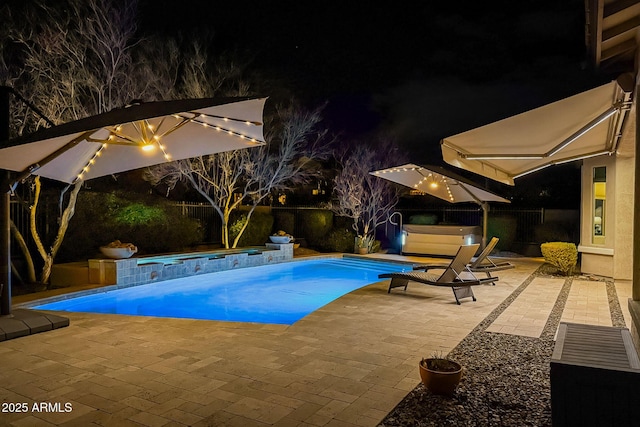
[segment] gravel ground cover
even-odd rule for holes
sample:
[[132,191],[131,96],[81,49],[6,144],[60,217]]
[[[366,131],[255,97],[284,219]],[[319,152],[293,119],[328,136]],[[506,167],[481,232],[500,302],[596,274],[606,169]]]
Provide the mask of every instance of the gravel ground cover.
[[[534,338],[505,334],[484,332],[486,328],[505,310],[536,276],[554,275],[555,270],[545,263],[487,317],[456,347],[449,353],[449,357],[461,363],[465,367],[464,377],[454,396],[445,397],[432,394],[420,383],[382,422],[379,427],[476,426],[551,426],[550,384],[549,365],[554,346],[554,338],[574,277],[568,276],[540,338]],[[613,326],[625,327],[624,319],[617,298],[613,281],[600,278],[588,277],[588,279],[606,281]]]

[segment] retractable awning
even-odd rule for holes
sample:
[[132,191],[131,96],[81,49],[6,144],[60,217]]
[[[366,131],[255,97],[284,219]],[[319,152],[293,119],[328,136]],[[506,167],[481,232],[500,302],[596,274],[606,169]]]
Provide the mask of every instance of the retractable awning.
[[632,100],[633,79],[626,75],[618,80],[527,112],[446,138],[441,141],[442,157],[447,163],[509,185],[514,185],[514,179],[552,165],[600,155],[615,153]]

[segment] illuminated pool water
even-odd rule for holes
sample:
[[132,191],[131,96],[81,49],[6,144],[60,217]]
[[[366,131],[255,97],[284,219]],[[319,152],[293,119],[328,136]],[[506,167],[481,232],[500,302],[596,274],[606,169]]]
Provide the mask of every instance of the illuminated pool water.
[[345,258],[323,258],[210,273],[92,294],[34,306],[33,309],[133,315],[279,324],[292,324],[312,312],[347,293],[379,280],[378,275],[385,272],[412,270],[412,265],[385,262],[367,261]]

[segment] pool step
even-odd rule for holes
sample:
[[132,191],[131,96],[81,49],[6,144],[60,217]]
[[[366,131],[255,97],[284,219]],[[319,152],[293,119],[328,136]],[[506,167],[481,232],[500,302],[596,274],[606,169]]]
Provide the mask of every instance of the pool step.
[[343,266],[347,266],[353,269],[382,273],[391,272],[412,271],[412,264],[391,264],[387,262],[374,261],[350,258],[337,258],[332,262],[336,267]]

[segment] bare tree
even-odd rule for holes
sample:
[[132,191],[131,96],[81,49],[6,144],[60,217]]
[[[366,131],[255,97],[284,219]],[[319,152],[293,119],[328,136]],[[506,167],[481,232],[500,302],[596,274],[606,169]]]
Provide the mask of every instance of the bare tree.
[[[162,182],[168,185],[170,190],[180,181],[186,182],[200,193],[217,212],[222,222],[222,242],[225,248],[236,247],[256,208],[275,192],[283,192],[318,175],[318,171],[310,167],[315,161],[326,158],[329,152],[329,144],[325,141],[326,131],[317,130],[321,119],[321,107],[309,112],[292,103],[288,106],[278,108],[278,124],[271,127],[266,137],[268,143],[262,147],[215,154],[210,156],[195,158],[159,165],[148,169],[144,178],[154,184]],[[246,220],[232,242],[229,230],[231,213],[243,203],[247,203],[249,207]]]
[[375,238],[376,227],[385,223],[398,201],[399,193],[398,187],[389,181],[378,178],[370,174],[374,170],[391,166],[402,159],[395,144],[389,137],[383,137],[376,143],[356,143],[352,149],[347,149],[338,159],[341,166],[340,171],[334,180],[334,193],[336,200],[331,207],[336,215],[348,217],[353,220],[352,227],[357,233],[359,245],[370,250]]
[[[21,10],[22,16],[14,16],[9,8],[2,8],[3,22],[14,23],[6,32],[14,47],[11,51],[3,49],[2,76],[5,84],[10,84],[32,104],[36,106],[52,121],[57,124],[104,112],[125,105],[135,98],[158,99],[171,94],[174,87],[178,64],[178,50],[173,43],[142,43],[135,37],[137,0],[65,0],[52,7],[48,1],[37,2],[35,7],[26,7]],[[53,262],[74,212],[76,197],[82,183],[78,181],[69,193],[70,185],[60,192],[60,213],[58,232],[51,246],[47,247],[40,236],[35,219],[42,183],[37,177],[33,182],[35,192],[30,206],[31,222],[30,230],[44,264],[39,281],[44,284],[48,283]],[[28,105],[15,103],[12,113],[12,132],[15,136],[34,131],[47,124],[41,116],[32,113]],[[25,252],[29,265],[33,265],[30,254]],[[31,25],[18,25],[26,21]],[[20,235],[17,241],[24,240]]]
[[209,156],[204,156],[167,163],[160,164],[147,169],[143,178],[155,185],[162,182],[168,186],[168,191],[172,190],[178,182],[184,181],[198,192],[215,209],[222,221],[222,240],[225,247],[229,249],[229,221],[231,213],[241,204],[241,199],[234,199],[234,194],[241,188],[243,173],[242,165],[248,160],[248,150],[237,150],[224,152]]
[[294,186],[308,182],[311,178],[319,176],[320,172],[313,167],[316,161],[325,159],[330,152],[330,144],[326,139],[327,130],[319,130],[318,126],[322,118],[321,114],[322,106],[310,112],[298,106],[293,102],[286,107],[278,108],[278,125],[272,126],[267,136],[267,145],[258,149],[249,150],[249,160],[243,167],[247,178],[242,199],[248,201],[250,206],[247,217],[233,243],[232,247],[236,247],[241,235],[245,231],[251,217],[257,206],[274,193],[281,193],[291,190]]

